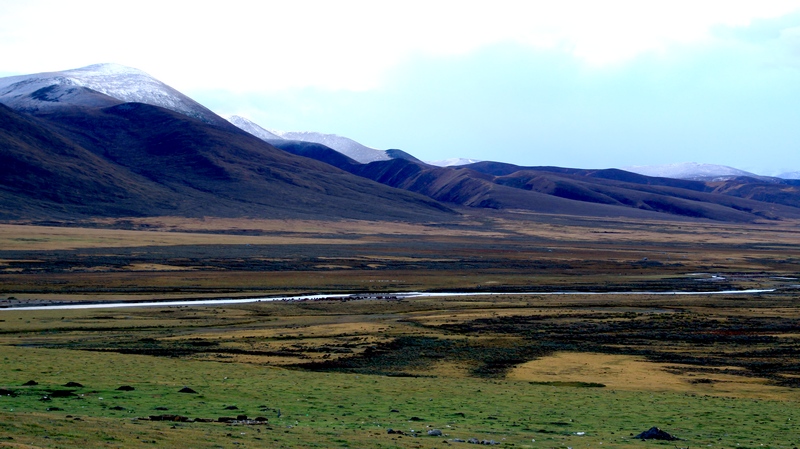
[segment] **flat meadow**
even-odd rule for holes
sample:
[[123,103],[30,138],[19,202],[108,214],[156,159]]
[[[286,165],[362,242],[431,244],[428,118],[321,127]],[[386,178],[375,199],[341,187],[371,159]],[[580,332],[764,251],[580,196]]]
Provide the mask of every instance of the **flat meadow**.
[[[157,218],[49,224],[19,223],[0,225],[0,447],[383,447],[387,448],[470,447],[476,442],[501,447],[670,447],[789,448],[800,446],[800,310],[797,299],[800,240],[797,223],[632,222],[624,220],[470,215],[450,224]],[[261,302],[235,305],[27,311],[20,305],[267,296],[308,293],[351,293],[359,296],[333,300]],[[420,290],[482,293],[478,295],[396,299],[388,293]],[[638,440],[633,437],[655,425],[680,439],[672,441]],[[654,294],[692,291],[697,295]],[[733,293],[754,288],[758,293]]]

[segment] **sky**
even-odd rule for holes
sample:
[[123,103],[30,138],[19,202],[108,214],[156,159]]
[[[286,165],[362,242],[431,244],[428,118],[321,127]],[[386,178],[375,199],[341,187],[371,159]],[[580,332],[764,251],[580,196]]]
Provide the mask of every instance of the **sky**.
[[346,136],[373,148],[404,150],[426,161],[460,157],[532,165],[601,168],[692,162],[720,164],[767,175],[800,170],[800,0],[782,1],[656,1],[360,1],[139,1],[135,2],[0,0],[0,76],[70,69],[107,61],[141,69],[222,115],[241,115],[271,130],[324,132]]

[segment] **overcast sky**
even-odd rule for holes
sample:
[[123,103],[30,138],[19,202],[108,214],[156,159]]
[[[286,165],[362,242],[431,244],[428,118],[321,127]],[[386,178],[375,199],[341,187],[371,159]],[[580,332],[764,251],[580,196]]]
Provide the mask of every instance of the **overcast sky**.
[[209,2],[151,1],[123,2],[0,0],[0,76],[69,69],[109,61],[144,70],[222,115],[240,114],[267,128],[287,131],[308,130],[342,135],[379,149],[399,148],[426,160],[463,157],[520,164],[599,168],[684,162],[716,163],[765,174],[800,169],[800,1],[543,1],[539,2],[467,1],[343,1]]

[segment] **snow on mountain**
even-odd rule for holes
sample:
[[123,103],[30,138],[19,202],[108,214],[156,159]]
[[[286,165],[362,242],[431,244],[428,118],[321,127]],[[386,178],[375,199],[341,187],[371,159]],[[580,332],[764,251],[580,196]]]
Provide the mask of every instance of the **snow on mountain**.
[[700,180],[704,181],[719,180],[724,180],[738,177],[767,178],[749,172],[726,166],[720,165],[690,162],[688,163],[682,163],[646,166],[632,166],[624,167],[621,169],[631,172],[647,176],[691,180]]
[[795,171],[791,172],[785,172],[778,175],[777,177],[784,179],[792,179],[792,180],[796,179],[800,179],[800,171]]
[[284,140],[280,136],[269,131],[255,123],[241,116],[234,115],[226,118],[228,121],[237,127],[265,141],[274,140]]
[[104,105],[98,95],[94,97],[83,95],[87,88],[123,102],[138,102],[166,108],[211,123],[220,121],[219,117],[208,109],[174,89],[140,70],[116,64],[97,64],[77,69],[0,78],[0,102],[15,109],[28,110],[37,110],[63,104]]
[[426,163],[432,165],[442,167],[446,167],[466,165],[481,162],[480,160],[465,158],[452,158],[448,159],[432,161],[426,161]]
[[379,150],[365,146],[351,139],[333,134],[326,134],[314,132],[282,132],[272,131],[284,139],[318,143],[329,147],[359,162],[364,164],[376,161],[387,160],[392,159],[385,151]]
[[285,132],[272,130],[268,130],[253,122],[245,118],[235,115],[228,118],[228,121],[243,130],[255,136],[267,141],[272,140],[291,140],[318,143],[324,145],[357,161],[364,164],[376,161],[389,160],[393,158],[385,151],[379,150],[367,147],[351,139],[333,134],[326,134],[314,132]]

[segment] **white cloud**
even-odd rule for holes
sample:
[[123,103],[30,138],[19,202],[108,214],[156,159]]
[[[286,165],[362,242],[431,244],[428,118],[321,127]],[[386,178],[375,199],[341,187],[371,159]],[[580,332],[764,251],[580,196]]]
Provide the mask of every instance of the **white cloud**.
[[140,68],[182,90],[232,88],[239,92],[311,87],[327,89],[369,90],[380,85],[386,73],[416,54],[443,55],[463,54],[499,42],[514,41],[539,48],[562,49],[594,66],[617,63],[646,52],[713,39],[710,30],[716,26],[747,26],[753,19],[777,17],[800,8],[800,1],[567,1],[557,2],[507,1],[416,1],[396,2],[352,1],[284,1],[264,2],[231,0],[224,2],[143,0],[133,3],[86,1],[6,1],[1,15],[0,48],[6,70],[25,72],[66,69],[99,62],[116,62]]

